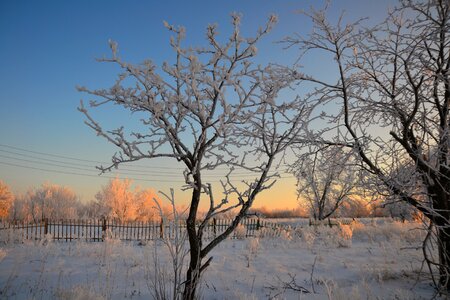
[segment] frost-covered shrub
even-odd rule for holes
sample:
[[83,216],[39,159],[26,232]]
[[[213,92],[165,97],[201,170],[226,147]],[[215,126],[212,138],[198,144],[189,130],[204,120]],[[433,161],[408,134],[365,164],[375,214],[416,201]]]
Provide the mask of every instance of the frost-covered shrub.
[[410,243],[420,243],[424,241],[427,231],[425,228],[420,228],[420,225],[417,223],[410,223],[415,225],[407,229],[402,233],[402,239],[407,242]]
[[245,226],[246,225],[241,224],[237,224],[239,225],[235,228],[234,234],[235,232],[235,237],[239,239],[242,239],[246,237],[247,230]]
[[4,258],[5,256],[6,258],[7,253],[5,249],[0,248],[0,263]]
[[303,227],[305,228],[300,228],[295,231],[303,243],[305,243],[308,248],[311,248],[313,245],[316,238],[316,233],[313,227]]
[[402,235],[402,234],[405,229],[405,224],[407,223],[402,223],[398,221],[393,221],[379,226],[380,232],[386,239],[386,240],[390,240],[395,237],[396,238]]
[[292,230],[289,226],[288,228],[284,229],[281,230],[279,236],[282,240],[288,241],[292,240]]
[[361,222],[357,221],[353,221],[350,225],[351,227],[353,236],[355,236],[355,238],[364,236],[365,235],[366,225]]
[[339,226],[335,226],[331,227],[325,226],[321,226],[317,227],[317,231],[321,241],[324,245],[331,248],[336,247],[343,247],[347,248],[352,246],[352,238],[353,234],[352,229],[349,225],[341,225]]
[[269,227],[263,227],[259,229],[257,233],[257,237],[263,238],[272,237],[276,237],[279,235],[279,231],[277,228],[268,226]]
[[383,224],[382,228],[383,228],[385,232],[389,232],[390,234],[384,233],[390,240],[396,239],[400,239],[409,243],[421,243],[425,239],[426,231],[422,223],[414,222],[405,222],[393,221],[395,222]]
[[40,245],[42,246],[46,246],[53,242],[53,235],[51,233],[47,233],[49,234],[44,235],[39,242]]
[[374,222],[368,225],[364,225],[360,223],[352,223],[353,234],[356,239],[363,240],[367,240],[370,242],[393,241],[399,239],[411,243],[420,242],[424,240],[425,234],[425,230],[421,230],[421,224],[414,222],[407,222],[403,223],[398,221],[393,221],[391,222],[386,222],[382,224],[378,224]]
[[110,228],[107,228],[105,232],[104,233],[104,237],[103,235],[104,242],[111,244],[116,244],[121,243],[121,242],[120,238],[116,238]]
[[334,248],[339,246],[338,239],[339,241],[339,230],[336,226],[332,227],[326,226],[317,226],[317,231],[321,242],[328,248]]
[[339,246],[340,247],[344,247],[346,248],[351,247],[352,243],[352,239],[353,233],[352,229],[350,225],[340,225],[339,228],[337,242]]
[[256,257],[260,246],[260,242],[259,238],[255,237],[253,238],[249,238],[246,245],[247,251],[244,255],[245,260],[246,259],[248,269],[250,266],[250,262]]
[[260,246],[260,242],[259,238],[255,237],[253,238],[249,238],[247,246],[247,248],[250,254],[256,256],[257,253]]
[[0,244],[14,244],[23,242],[23,231],[18,229],[8,228],[10,229],[4,229],[0,230]]

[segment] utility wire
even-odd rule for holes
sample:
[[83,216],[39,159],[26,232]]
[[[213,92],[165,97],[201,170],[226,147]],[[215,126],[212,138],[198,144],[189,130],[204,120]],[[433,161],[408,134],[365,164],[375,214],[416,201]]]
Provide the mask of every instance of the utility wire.
[[[83,162],[89,162],[99,164],[112,164],[110,163],[98,161],[88,160],[55,154],[29,150],[4,144],[0,144],[0,147],[3,147],[20,151],[36,154],[66,159]],[[84,170],[79,167],[94,167],[90,165],[80,164],[70,162],[66,162],[59,160],[38,157],[17,152],[0,149],[1,152],[3,152],[15,155],[37,159],[45,161],[60,163],[68,165],[77,166],[71,168],[82,170]],[[184,170],[184,168],[175,167],[171,167],[141,166],[131,166],[137,168],[142,168],[147,170],[152,169],[160,169],[167,170],[165,169],[180,170]],[[127,173],[130,175],[142,175],[146,176],[146,172],[149,172],[151,175],[150,171],[143,171],[135,170],[121,167],[119,171],[139,172],[143,172],[145,173]],[[242,175],[253,176],[256,174],[251,172],[236,172],[231,175]],[[156,171],[161,175],[177,175],[180,173],[172,172]],[[217,174],[208,174],[205,176],[218,177],[223,177],[223,175]],[[53,166],[64,167],[54,164],[48,164]],[[287,172],[287,170],[279,170],[282,172]],[[220,171],[218,170],[210,170],[213,171]],[[122,172],[120,173],[127,174]],[[41,164],[43,163],[37,162]],[[14,159],[18,158],[11,158]],[[207,170],[204,171],[208,172]]]
[[[21,157],[32,158],[32,160],[8,156],[0,154],[0,157],[7,159],[17,160],[22,161],[33,163],[42,164],[64,168],[68,167],[73,169],[85,171],[93,171],[95,170],[100,171],[100,170],[91,165],[81,164],[66,162],[59,160],[48,159],[26,154],[19,153],[0,149],[0,153],[7,153]],[[180,172],[154,171],[141,171],[124,168],[121,167],[115,170],[123,174],[141,176],[159,176],[164,175],[171,176],[175,176],[180,174]],[[233,176],[254,176],[256,173],[247,172],[245,173],[238,172],[230,174]],[[209,174],[205,169],[205,177],[224,177],[224,175],[218,174]]]
[[[47,166],[62,168],[69,168],[74,170],[91,172],[96,170],[100,172],[101,171],[91,166],[81,165],[79,166],[85,166],[89,168],[82,168],[78,167],[77,168],[78,164],[70,164],[73,166],[67,166],[63,161],[62,164],[63,165],[50,162],[43,162],[38,160],[32,159],[27,159],[10,156],[0,154],[0,158],[25,162]],[[160,172],[160,171],[149,173],[135,173],[139,171],[127,172],[122,172],[126,169],[119,168],[121,169],[113,170],[111,172],[119,173],[123,175],[142,176],[159,176],[157,177],[166,176],[175,176],[180,175],[180,173],[176,173]],[[255,173],[231,173],[230,177],[240,176],[244,176],[248,179],[258,175]],[[224,175],[214,174],[208,174],[206,171],[203,175],[207,178],[212,177],[225,177]],[[48,159],[43,159],[46,161],[53,161],[60,162],[60,161]],[[0,149],[0,153],[5,151]],[[28,157],[27,154],[23,156]]]
[[[26,166],[18,164],[8,162],[0,161],[0,164],[17,167],[47,172],[54,173],[62,174],[73,175],[88,177],[102,178],[115,179],[116,177],[117,176],[101,175],[97,175],[82,173],[80,173],[65,171],[51,169],[47,169],[29,166]],[[172,182],[185,183],[185,181],[183,180],[170,180],[156,179],[152,179],[136,178],[126,177],[126,179],[130,179],[135,181],[158,182]],[[291,176],[287,177],[283,176],[277,177],[279,178],[289,178],[293,176]],[[220,180],[214,180],[210,182],[220,182]]]
[[[28,166],[25,166],[17,164],[0,161],[0,164],[29,169],[47,172],[63,174],[71,175],[75,175],[87,177],[106,178],[110,179],[114,179],[117,177],[113,176],[103,175],[84,174],[72,172],[56,170],[47,169]],[[127,176],[127,179],[131,179],[137,181],[158,182],[183,182],[185,181],[175,180],[170,180],[154,179],[154,180],[139,178],[128,178]]]
[[[0,147],[3,147],[7,148],[21,151],[36,154],[66,159],[76,161],[93,163],[98,164],[103,164],[107,165],[113,163],[111,162],[99,161],[89,160],[77,158],[55,154],[43,152],[29,150],[22,148],[12,146],[3,144],[0,144]],[[175,167],[168,167],[164,166],[166,167],[154,167],[152,168],[171,169],[176,169],[178,170],[183,168]],[[147,168],[149,167],[141,166],[134,166],[132,167],[139,168]]]

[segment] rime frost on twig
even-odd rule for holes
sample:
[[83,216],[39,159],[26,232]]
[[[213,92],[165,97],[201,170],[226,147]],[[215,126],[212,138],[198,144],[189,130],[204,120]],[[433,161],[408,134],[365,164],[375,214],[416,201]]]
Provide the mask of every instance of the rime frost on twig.
[[[118,45],[111,42],[112,56],[99,61],[116,64],[122,71],[114,85],[108,89],[91,90],[83,87],[78,89],[95,98],[90,102],[91,110],[87,110],[82,101],[79,109],[86,117],[86,124],[100,136],[121,149],[113,158],[110,166],[100,167],[102,173],[117,167],[122,163],[161,157],[173,158],[184,164],[185,189],[193,192],[186,223],[189,238],[191,263],[188,270],[185,293],[195,293],[195,287],[200,274],[208,265],[211,259],[202,261],[214,247],[233,231],[251,206],[260,192],[271,187],[279,175],[271,169],[277,164],[277,156],[283,154],[294,141],[306,140],[306,136],[301,138],[314,105],[295,96],[291,99],[279,99],[280,91],[290,87],[295,79],[290,70],[275,65],[261,66],[253,64],[252,59],[257,53],[257,42],[272,29],[277,17],[271,16],[265,26],[260,28],[254,37],[244,38],[240,31],[240,15],[232,14],[232,33],[224,43],[218,38],[217,25],[209,25],[206,32],[207,45],[199,48],[185,48],[182,43],[185,36],[185,29],[164,23],[165,27],[174,35],[169,41],[174,54],[174,62],[164,62],[159,70],[150,60],[139,64],[131,64],[124,61],[118,56]],[[140,117],[141,126],[131,128],[121,127],[110,130],[105,129],[90,115],[92,110],[110,104],[119,105]],[[206,245],[202,242],[203,230],[211,219],[235,208],[238,212],[230,226]],[[223,195],[217,202],[213,184],[205,180],[207,171],[218,170],[218,166],[226,169],[220,188]],[[232,178],[234,170],[244,170],[253,174],[253,178],[237,181]],[[208,200],[209,206],[205,216],[199,220],[198,212],[199,204],[204,197]],[[193,296],[184,294],[187,299]]]
[[328,81],[305,74],[297,73],[298,80],[314,85],[306,97],[320,102],[323,106],[338,105],[339,111],[323,113],[320,118],[330,123],[310,135],[318,137],[316,144],[340,144],[350,146],[363,173],[363,181],[380,196],[389,196],[389,202],[402,202],[425,216],[437,231],[436,240],[440,259],[435,263],[439,271],[438,287],[448,293],[450,289],[450,211],[449,207],[450,199],[450,52],[449,44],[450,14],[450,1],[400,1],[399,7],[391,11],[384,22],[372,28],[363,28],[361,20],[347,24],[342,16],[336,23],[330,22],[327,16],[327,9],[311,11],[305,15],[313,22],[313,29],[310,35],[305,37],[294,35],[284,40],[286,47],[300,47],[300,58],[310,51],[320,51],[324,60],[328,58],[338,75],[335,81]]

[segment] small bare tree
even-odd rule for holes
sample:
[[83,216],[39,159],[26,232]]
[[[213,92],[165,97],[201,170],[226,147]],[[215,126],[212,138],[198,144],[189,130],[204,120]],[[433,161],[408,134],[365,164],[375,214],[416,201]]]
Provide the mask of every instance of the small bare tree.
[[186,210],[180,210],[176,207],[175,200],[175,193],[172,188],[169,195],[163,192],[159,193],[169,202],[171,211],[168,215],[164,208],[162,201],[155,197],[153,200],[161,218],[166,226],[173,227],[168,229],[174,233],[172,238],[167,235],[161,236],[161,241],[169,253],[171,261],[172,273],[171,287],[167,288],[167,282],[164,282],[165,277],[164,275],[165,269],[161,269],[157,255],[157,247],[155,247],[153,260],[156,265],[153,270],[154,276],[150,281],[151,287],[155,294],[153,295],[155,299],[172,299],[176,300],[181,298],[183,294],[182,288],[183,280],[184,262],[189,252],[186,246],[187,242],[187,232],[181,230],[181,222],[184,222]]
[[[330,56],[330,67],[334,63],[337,81],[329,82],[300,73],[299,78],[317,86],[311,96],[325,103],[340,104],[340,112],[324,114],[323,118],[332,122],[336,140],[351,147],[359,158],[361,167],[370,174],[377,177],[389,192],[421,212],[430,222],[437,234],[439,258],[435,263],[439,271],[438,285],[443,290],[450,291],[450,90],[450,2],[446,0],[431,0],[425,1],[405,0],[400,2],[399,8],[392,11],[385,22],[371,29],[363,28],[360,21],[346,24],[342,16],[335,24],[328,21],[325,9],[305,14],[313,21],[314,30],[308,37],[292,36],[284,41],[291,46],[300,46],[302,52],[319,51]],[[393,171],[406,164],[412,166],[412,180],[398,180]],[[411,188],[410,182],[415,182],[415,186]]]
[[290,167],[292,171],[297,178],[297,188],[299,200],[307,201],[309,207],[314,219],[323,220],[333,215],[343,203],[356,193],[357,189],[357,176],[358,172],[352,164],[352,152],[342,150],[343,147],[333,146],[324,146],[317,149],[312,149],[305,154],[299,156],[302,157]]
[[[277,174],[270,171],[276,163],[276,156],[287,149],[295,137],[300,136],[312,108],[310,104],[297,99],[281,102],[277,100],[279,92],[291,84],[293,74],[283,68],[256,66],[251,62],[257,51],[256,45],[260,38],[268,33],[276,21],[274,16],[270,17],[268,23],[258,31],[255,37],[245,39],[240,33],[240,16],[232,15],[233,30],[229,39],[222,43],[218,38],[216,25],[209,25],[206,34],[208,45],[202,48],[183,48],[182,43],[185,33],[184,28],[164,24],[174,35],[169,42],[175,54],[174,64],[164,63],[160,70],[150,60],[138,65],[124,62],[118,55],[116,43],[111,42],[112,57],[100,61],[115,63],[123,70],[114,86],[108,89],[93,90],[78,88],[96,97],[97,101],[91,101],[91,107],[103,106],[110,103],[122,106],[141,118],[142,124],[138,129],[127,132],[124,127],[112,130],[105,130],[95,121],[82,103],[78,109],[87,117],[86,124],[121,150],[112,159],[112,165],[100,168],[106,172],[122,163],[161,157],[171,158],[184,164],[186,168],[184,172],[186,187],[191,193],[186,223],[189,246],[189,261],[183,293],[183,299],[193,299],[202,273],[210,264],[212,257],[207,258],[212,249],[233,232],[261,191],[268,188],[273,184]],[[233,210],[237,211],[230,226],[222,233],[206,243],[203,238],[204,231],[212,218]],[[220,166],[226,169],[220,187],[222,197],[216,190],[216,186],[206,180],[208,172]],[[254,172],[254,179],[238,182],[232,180],[235,169]],[[208,210],[201,219],[198,213],[201,200],[208,202]]]

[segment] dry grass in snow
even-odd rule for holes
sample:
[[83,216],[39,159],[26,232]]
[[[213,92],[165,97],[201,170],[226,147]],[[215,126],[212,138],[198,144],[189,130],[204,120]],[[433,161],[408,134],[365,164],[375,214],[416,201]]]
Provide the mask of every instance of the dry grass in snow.
[[[242,239],[228,239],[213,251],[214,260],[206,272],[201,284],[200,297],[204,299],[430,299],[434,292],[422,263],[422,255],[420,247],[424,234],[418,223],[387,222],[383,224],[368,224],[356,223],[339,227],[305,227],[284,231],[279,238],[257,237]],[[160,289],[161,294],[170,296],[172,275],[169,255],[164,245],[158,241],[142,243],[128,243],[115,240],[99,243],[72,242],[68,243],[53,242],[50,237],[38,242],[5,243],[6,234],[2,233],[2,245],[0,249],[0,299],[146,299],[158,296],[155,289]]]

